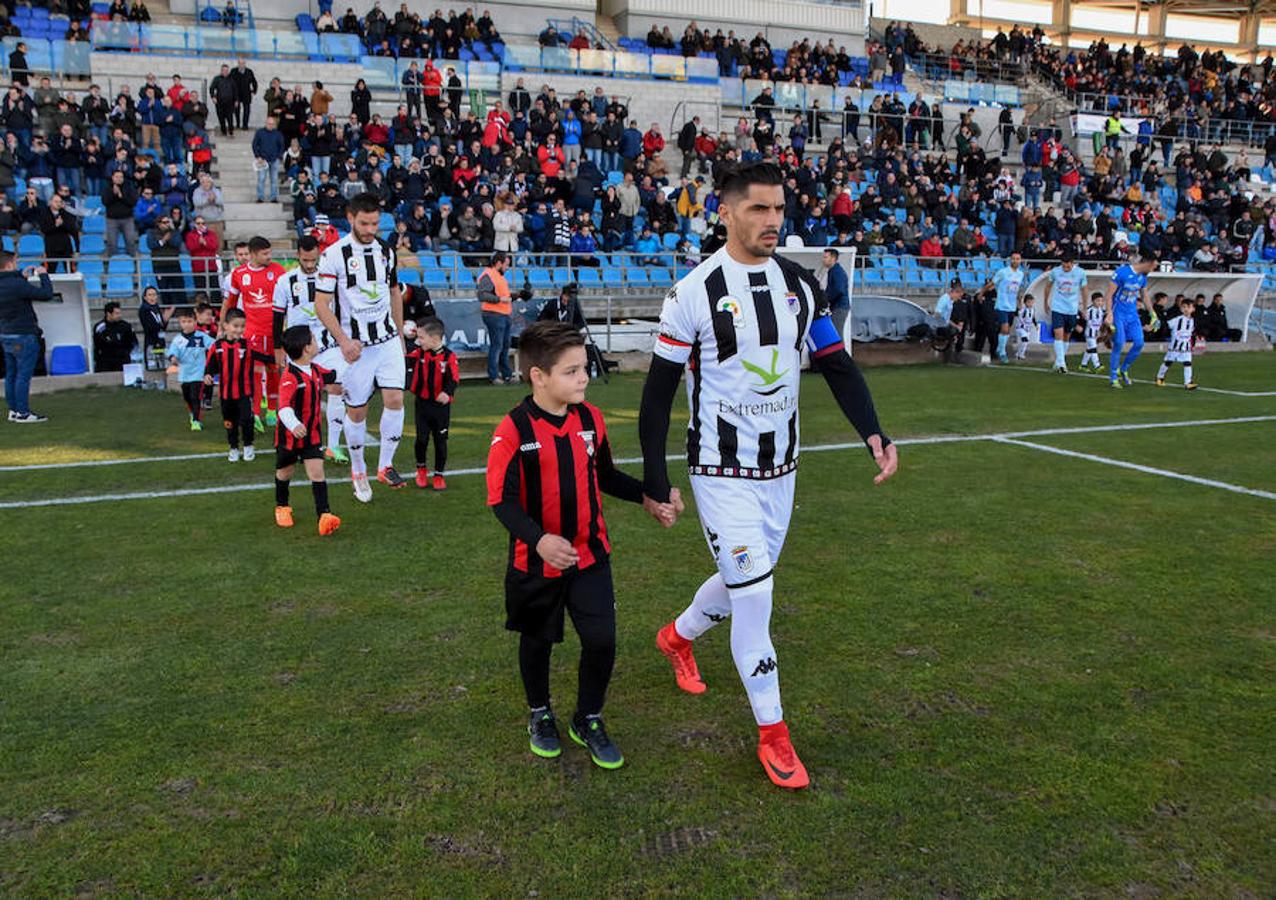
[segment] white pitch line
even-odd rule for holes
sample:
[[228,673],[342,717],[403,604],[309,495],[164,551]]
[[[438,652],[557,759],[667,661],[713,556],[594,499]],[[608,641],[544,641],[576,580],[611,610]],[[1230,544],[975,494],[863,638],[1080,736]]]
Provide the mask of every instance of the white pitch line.
[[[1198,385],[1197,391],[1252,398],[1269,397],[1276,396],[1276,391],[1242,391],[1202,386]],[[1046,374],[1055,374],[1053,369],[1036,366],[992,366],[994,370],[1003,371],[1034,372]],[[1079,377],[1103,379],[1110,380],[1110,376],[1106,374],[1088,373],[1075,370],[1069,370],[1068,377]],[[1131,379],[1138,384],[1155,385],[1155,381],[1143,379]],[[1166,386],[1184,389],[1182,384],[1171,384]]]
[[[1276,415],[1200,420],[1192,420],[1071,427],[977,435],[941,435],[903,438],[893,442],[900,446],[916,446],[985,441],[1016,443],[1018,438],[1027,437],[1202,426],[1209,426],[1276,421]],[[0,509],[20,509],[83,504],[110,501],[156,499],[185,496],[267,490],[274,485],[266,483],[246,483],[212,487],[53,498],[37,500],[0,502]],[[801,452],[814,453],[864,448],[862,441],[804,446]],[[479,475],[486,473],[485,466],[448,471],[448,477]],[[641,457],[614,460],[617,465],[631,465],[643,463]],[[667,457],[671,460],[682,460],[682,455]],[[346,481],[343,476],[338,482]]]
[[[142,457],[114,458],[56,463],[13,465],[0,465],[0,473],[9,472],[47,470],[88,467],[99,467],[146,463],[157,463],[205,459],[226,458],[226,450],[216,452]],[[364,446],[371,447],[379,446],[379,441],[375,438],[370,438]],[[266,457],[265,450],[262,458]]]
[[1276,493],[1241,486],[1219,481],[1111,458],[1007,437],[995,437],[990,440],[1000,444],[1013,445],[1050,453],[1099,463],[1107,465],[1160,476],[1270,500],[1276,500]]

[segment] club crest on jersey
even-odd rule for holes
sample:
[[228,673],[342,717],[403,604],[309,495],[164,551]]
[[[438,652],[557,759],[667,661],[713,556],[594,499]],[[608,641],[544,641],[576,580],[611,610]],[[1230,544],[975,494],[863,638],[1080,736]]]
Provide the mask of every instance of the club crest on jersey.
[[594,438],[595,432],[591,430],[579,431],[578,435],[584,443],[587,455],[591,457],[594,455]]
[[731,315],[733,324],[736,329],[743,329],[745,326],[743,307],[740,302],[730,297],[723,297],[717,301],[716,308],[716,312],[726,312]]
[[349,273],[357,273],[362,265],[358,257],[352,256],[347,260],[347,269]]
[[754,563],[747,546],[737,546],[729,552],[735,564],[737,571],[746,575],[752,572],[754,567]]
[[785,300],[789,310],[792,314],[797,315],[800,309],[800,301],[798,297],[795,293],[790,292],[786,294]]

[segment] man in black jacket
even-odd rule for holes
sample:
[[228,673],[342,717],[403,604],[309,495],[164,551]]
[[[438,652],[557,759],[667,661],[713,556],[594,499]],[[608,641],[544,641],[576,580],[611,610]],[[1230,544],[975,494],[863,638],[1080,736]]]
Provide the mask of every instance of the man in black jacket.
[[686,178],[693,160],[696,137],[699,133],[700,121],[699,116],[693,116],[691,120],[685,123],[679,133],[677,140],[677,146],[682,155],[680,178]]
[[236,119],[236,109],[238,97],[238,90],[227,65],[222,65],[219,74],[213,78],[209,86],[209,94],[214,106],[218,122],[219,133],[223,136],[233,136]]
[[537,317],[537,321],[553,321],[571,324],[579,328],[583,328],[587,325],[578,301],[578,288],[573,282],[563,287],[556,301],[547,301],[540,310]]
[[132,185],[125,180],[125,171],[117,170],[112,173],[110,181],[103,191],[102,198],[105,209],[106,226],[105,235],[106,254],[109,256],[116,253],[119,237],[123,235],[127,256],[137,257],[138,234],[133,216],[136,199],[136,193]]
[[5,392],[9,422],[24,424],[44,422],[47,418],[34,413],[29,408],[29,387],[40,353],[40,330],[32,302],[38,300],[47,301],[53,298],[52,285],[44,267],[37,267],[30,271],[39,278],[39,285],[33,285],[25,274],[17,271],[15,254],[0,250],[0,344],[3,348],[5,367]]
[[104,318],[94,326],[94,349],[95,371],[100,372],[121,371],[124,365],[130,361],[132,351],[137,345],[137,339],[130,324],[123,320],[120,303],[110,300],[104,307]]
[[240,58],[236,67],[231,73],[237,92],[237,100],[238,128],[247,129],[249,125],[252,102],[259,88],[253,69],[247,67],[244,59]]
[[184,306],[187,301],[183,276],[179,257],[184,248],[182,236],[176,228],[170,216],[162,215],[154,226],[147,233],[147,238],[150,249],[162,306]]

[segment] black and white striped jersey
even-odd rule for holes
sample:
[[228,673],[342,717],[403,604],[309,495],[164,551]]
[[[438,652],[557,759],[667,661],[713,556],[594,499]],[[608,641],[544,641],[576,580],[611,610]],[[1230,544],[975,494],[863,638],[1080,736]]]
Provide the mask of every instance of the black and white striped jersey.
[[318,318],[315,311],[315,297],[317,290],[317,272],[307,274],[298,266],[289,270],[276,284],[273,299],[273,310],[285,315],[284,328],[303,324],[311,329],[321,352],[335,345],[327,329]]
[[1175,353],[1190,353],[1193,347],[1194,331],[1194,321],[1192,317],[1181,313],[1168,321],[1167,325],[1169,329],[1168,351]]
[[318,270],[317,290],[334,295],[334,310],[341,326],[349,337],[368,345],[380,343],[396,335],[397,331],[392,314],[390,289],[398,285],[395,253],[379,236],[370,244],[360,244],[351,233],[330,246],[321,257]]
[[680,280],[665,298],[655,352],[658,357],[688,367],[687,387],[690,409],[687,457],[690,474],[763,479],[781,476],[795,469],[799,444],[798,396],[801,353],[815,320],[829,317],[827,302],[812,273],[797,264],[776,255],[760,266],[737,263],[723,247]]
[[1086,327],[1086,336],[1092,338],[1097,336],[1104,322],[1106,313],[1103,307],[1099,306],[1091,306],[1086,309],[1085,315]]

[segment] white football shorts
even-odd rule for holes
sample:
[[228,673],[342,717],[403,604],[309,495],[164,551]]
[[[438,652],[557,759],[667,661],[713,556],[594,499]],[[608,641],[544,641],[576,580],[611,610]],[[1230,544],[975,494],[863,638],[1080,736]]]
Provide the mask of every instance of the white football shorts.
[[701,524],[712,555],[727,586],[742,587],[762,581],[770,576],[785,542],[793,508],[796,471],[776,478],[764,480],[696,475],[689,476]]

